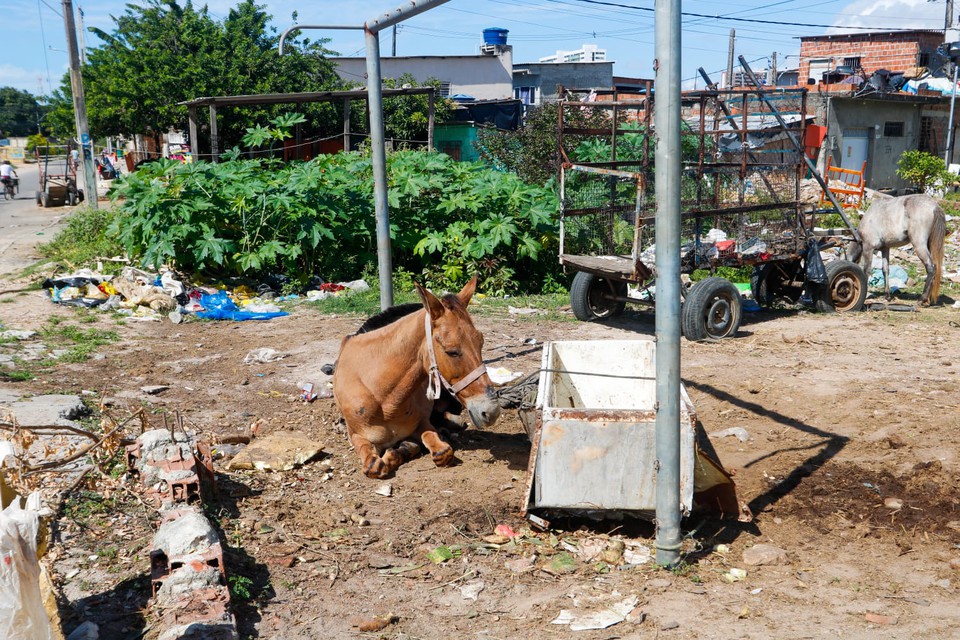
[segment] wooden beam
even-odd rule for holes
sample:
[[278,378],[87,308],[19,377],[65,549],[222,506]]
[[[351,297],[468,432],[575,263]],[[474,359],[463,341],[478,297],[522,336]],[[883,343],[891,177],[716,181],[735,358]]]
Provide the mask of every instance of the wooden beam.
[[209,117],[210,131],[212,162],[217,162],[220,154],[219,147],[219,142],[217,127],[217,108],[215,104],[209,104]]
[[351,140],[350,131],[350,116],[351,98],[344,98],[343,103],[343,142],[344,152],[349,152]]

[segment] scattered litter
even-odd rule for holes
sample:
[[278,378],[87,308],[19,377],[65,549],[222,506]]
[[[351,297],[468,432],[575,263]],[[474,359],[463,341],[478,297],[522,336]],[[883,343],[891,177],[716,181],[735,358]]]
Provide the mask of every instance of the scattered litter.
[[157,395],[169,389],[169,386],[165,385],[153,385],[151,386],[146,386],[140,387],[141,391],[149,395]]
[[514,372],[502,367],[496,367],[494,368],[488,368],[487,373],[491,381],[495,385],[504,385],[523,376],[522,372]]
[[536,345],[538,341],[534,338],[528,338],[524,340],[523,339],[523,344],[528,345]]
[[399,617],[394,615],[382,616],[378,616],[368,620],[357,620],[351,624],[361,632],[377,632],[381,631],[390,625],[399,622]]
[[714,552],[718,554],[723,555],[727,554],[730,550],[728,545],[724,544],[717,544],[714,548]]
[[373,492],[377,494],[386,497],[391,497],[393,493],[393,489],[391,484],[387,483],[380,486]]
[[865,613],[865,620],[871,623],[883,625],[894,625],[898,623],[898,618],[894,616],[891,616],[874,613]]
[[310,290],[306,292],[306,297],[308,301],[318,301],[348,293],[357,293],[369,290],[369,286],[364,280],[360,279],[355,281],[335,283],[324,283],[320,285],[318,289]]
[[321,372],[326,375],[333,375],[335,368],[333,364],[327,364],[321,366]]
[[537,558],[536,553],[530,556],[517,558],[506,561],[504,565],[506,568],[515,573],[525,573],[534,570]]
[[256,310],[240,309],[224,290],[213,294],[204,294],[200,296],[198,303],[202,310],[196,313],[197,317],[210,320],[231,320],[235,321],[256,320],[264,320],[289,315],[275,306],[266,311],[264,306]]
[[899,498],[893,497],[888,497],[884,499],[884,507],[891,510],[900,510],[903,506],[903,500]]
[[236,455],[227,466],[228,470],[289,471],[312,460],[322,452],[322,446],[313,439],[303,434],[292,432],[275,432],[261,439],[256,440]]
[[435,564],[441,564],[461,555],[461,551],[459,547],[455,546],[440,545],[427,553],[427,558]]
[[[909,277],[905,269],[898,265],[889,265],[889,277],[888,284],[891,292],[895,293],[901,289],[906,288]],[[883,286],[884,282],[882,269],[874,269],[871,274],[868,281],[868,285],[872,287],[878,287]]]
[[480,593],[485,588],[485,584],[482,580],[478,580],[464,585],[459,589],[463,599],[477,601]]
[[577,568],[577,564],[575,559],[570,553],[562,552],[553,557],[542,569],[547,573],[554,575],[560,575],[575,572]]
[[756,588],[750,591],[751,596],[752,595],[758,595],[764,590],[761,588]]
[[639,601],[636,596],[630,596],[618,602],[594,611],[579,613],[567,609],[561,610],[557,617],[550,624],[567,625],[573,631],[604,629],[624,621],[627,617],[636,607]]
[[314,385],[311,383],[305,383],[300,387],[301,391],[300,398],[306,402],[311,402],[317,398],[317,395],[314,391]]
[[266,347],[261,347],[250,351],[243,359],[243,364],[264,364],[281,360],[287,356],[287,354],[281,353],[272,348]]
[[741,442],[745,442],[749,440],[749,433],[744,427],[732,427],[719,431],[709,433],[710,438],[721,438],[729,436],[734,436]]
[[39,519],[41,506],[39,493],[33,493],[27,498],[25,508],[21,506],[21,500],[17,497],[0,514],[0,605],[0,637],[9,640],[27,640],[50,637],[51,630],[40,592],[40,566],[37,556],[37,538],[40,525]]
[[508,525],[504,524],[500,524],[495,527],[494,534],[508,538],[515,538],[521,536]]
[[626,541],[623,553],[623,559],[626,564],[631,565],[635,565],[646,564],[652,561],[652,550],[648,546],[632,541]]
[[747,574],[746,570],[738,568],[732,568],[726,573],[722,575],[723,579],[729,583],[732,583],[740,581],[746,578]]
[[525,308],[519,308],[508,305],[508,313],[512,315],[530,315],[540,313],[540,311],[534,308],[527,307]]

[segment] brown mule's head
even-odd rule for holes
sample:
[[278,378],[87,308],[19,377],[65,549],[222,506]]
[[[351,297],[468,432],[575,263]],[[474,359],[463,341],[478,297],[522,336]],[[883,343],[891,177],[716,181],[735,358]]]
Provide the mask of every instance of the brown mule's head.
[[441,299],[416,283],[416,290],[423,303],[429,318],[432,336],[432,346],[440,376],[456,390],[459,384],[481,371],[477,377],[455,392],[457,399],[465,406],[472,421],[478,427],[491,426],[498,419],[500,411],[495,392],[483,366],[482,349],[484,340],[482,333],[475,328],[466,308],[476,288],[477,280],[476,275],[457,295],[448,294]]

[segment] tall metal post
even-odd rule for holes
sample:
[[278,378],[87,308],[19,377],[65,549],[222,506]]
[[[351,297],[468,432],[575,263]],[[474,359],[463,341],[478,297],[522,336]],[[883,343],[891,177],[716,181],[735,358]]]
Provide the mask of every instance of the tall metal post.
[[397,31],[398,27],[395,23],[392,27],[392,42],[391,53],[392,57],[396,57],[397,53]]
[[389,221],[386,164],[382,102],[382,87],[380,63],[379,33],[365,29],[367,80],[370,132],[374,186],[374,196],[379,278],[381,297],[381,309],[385,310],[393,305],[392,270],[392,258]]
[[680,105],[681,69],[680,0],[655,0],[655,86],[659,88],[654,112],[657,141],[655,156],[655,189],[657,204],[655,225],[657,296],[655,310],[656,364],[656,563],[669,567],[678,564],[681,545],[680,524],[680,286],[680,190],[681,167]]
[[728,51],[727,79],[725,88],[729,89],[734,87],[735,85],[733,77],[735,46],[735,29],[730,29]]
[[954,112],[957,92],[958,70],[960,66],[955,60],[953,66],[953,84],[951,96],[950,109],[946,138],[946,147],[944,160],[948,169],[949,167],[953,149],[953,141],[954,139],[953,132]]
[[84,193],[89,207],[98,209],[98,200],[96,179],[93,160],[93,147],[89,129],[84,91],[79,59],[79,53],[72,0],[62,0],[62,7],[67,41],[74,110],[77,133],[81,146],[80,159],[83,172]]

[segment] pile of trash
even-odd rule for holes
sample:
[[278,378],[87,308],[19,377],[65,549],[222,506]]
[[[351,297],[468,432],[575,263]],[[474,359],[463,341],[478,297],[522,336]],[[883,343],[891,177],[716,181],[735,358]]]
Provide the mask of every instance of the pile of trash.
[[[203,286],[187,284],[169,269],[155,274],[128,266],[118,275],[105,275],[90,269],[82,269],[70,274],[46,279],[42,285],[54,303],[74,306],[95,307],[102,311],[112,311],[125,316],[130,320],[159,321],[165,316],[175,323],[179,323],[189,316],[211,320],[263,320],[288,315],[277,303],[301,298],[298,294],[281,295],[277,292],[288,279],[277,276],[274,281],[261,284],[256,290],[246,284],[240,284],[228,290],[223,286]],[[302,297],[311,301],[370,288],[364,280],[340,283],[326,283],[316,277]]]

